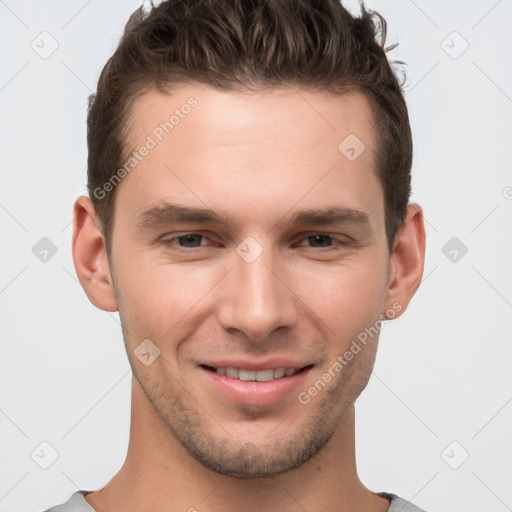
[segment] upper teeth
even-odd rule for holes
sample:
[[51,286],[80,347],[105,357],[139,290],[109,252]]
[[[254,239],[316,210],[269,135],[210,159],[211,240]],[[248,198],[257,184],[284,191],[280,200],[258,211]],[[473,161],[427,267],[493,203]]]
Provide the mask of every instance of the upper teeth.
[[295,368],[285,368],[267,369],[258,371],[254,371],[229,367],[219,367],[215,369],[216,373],[226,375],[229,377],[245,381],[268,381],[286,376],[290,376],[296,373],[297,369]]

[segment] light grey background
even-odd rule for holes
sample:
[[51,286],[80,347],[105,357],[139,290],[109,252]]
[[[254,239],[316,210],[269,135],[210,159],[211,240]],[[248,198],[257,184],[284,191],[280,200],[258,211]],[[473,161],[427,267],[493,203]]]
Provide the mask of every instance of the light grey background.
[[[366,4],[384,15],[389,23],[389,42],[401,43],[389,56],[407,62],[407,95],[415,143],[413,200],[424,206],[428,240],[424,281],[405,316],[386,325],[382,333],[374,374],[356,406],[358,471],[362,480],[371,490],[394,492],[430,511],[502,512],[512,509],[512,353],[510,320],[512,311],[512,153],[511,0],[468,1],[374,0]],[[76,278],[70,249],[73,200],[86,191],[86,104],[104,64],[116,47],[126,19],[139,4],[135,1],[0,1],[2,64],[0,68],[1,148],[0,228],[1,232],[0,313],[0,512],[37,511],[64,501],[77,489],[95,489],[105,484],[122,465],[128,444],[131,372],[122,341],[118,315],[99,311],[90,304]],[[43,263],[31,250],[45,236],[55,244],[58,253]],[[32,41],[40,52],[51,50],[52,38],[60,45],[46,60],[31,48]],[[46,470],[40,466],[52,462],[52,448],[42,442],[49,443],[59,456]],[[442,249],[455,236],[455,245]],[[462,256],[461,242],[468,248]]]

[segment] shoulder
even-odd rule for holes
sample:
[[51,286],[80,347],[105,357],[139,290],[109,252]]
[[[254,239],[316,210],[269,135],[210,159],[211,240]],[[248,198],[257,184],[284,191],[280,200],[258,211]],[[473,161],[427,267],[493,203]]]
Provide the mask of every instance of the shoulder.
[[80,490],[71,495],[67,502],[53,507],[43,512],[95,512],[93,508],[88,504],[84,497],[84,496],[90,492],[85,490]]
[[380,492],[378,495],[390,501],[390,506],[387,512],[427,512],[408,501],[395,494],[391,493],[384,492]]

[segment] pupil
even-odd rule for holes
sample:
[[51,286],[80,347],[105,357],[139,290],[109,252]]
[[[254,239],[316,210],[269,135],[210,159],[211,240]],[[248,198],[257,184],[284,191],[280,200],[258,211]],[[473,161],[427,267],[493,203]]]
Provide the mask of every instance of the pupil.
[[194,243],[194,240],[197,241],[197,239],[201,237],[201,235],[186,235],[179,238],[182,243],[185,239],[185,244],[181,243],[182,246],[189,247],[188,242]]
[[[321,243],[322,239],[327,242],[328,242],[330,237],[329,237],[326,235],[314,235],[310,237],[310,238],[316,241],[318,241],[320,238],[320,244],[322,245]],[[323,244],[324,246],[328,246],[328,243],[327,244]]]

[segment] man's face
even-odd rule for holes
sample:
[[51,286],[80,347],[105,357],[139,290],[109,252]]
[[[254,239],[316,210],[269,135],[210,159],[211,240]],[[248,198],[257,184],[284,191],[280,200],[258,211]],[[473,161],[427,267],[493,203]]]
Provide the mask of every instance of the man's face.
[[[342,418],[367,383],[374,361],[378,335],[371,336],[350,361],[343,357],[364,330],[379,325],[380,315],[389,307],[389,257],[385,232],[383,191],[375,173],[374,120],[367,100],[360,92],[340,96],[288,89],[255,93],[224,93],[200,86],[183,86],[168,96],[151,91],[136,101],[129,125],[132,131],[130,147],[137,150],[151,137],[156,144],[118,186],[112,244],[112,273],[127,350],[133,373],[168,430],[202,464],[222,473],[248,477],[271,475],[298,467],[321,449],[333,435]],[[218,216],[218,221],[178,220],[166,204],[195,209],[210,209]],[[136,356],[138,345],[149,338],[161,354],[148,366]],[[343,212],[331,222],[314,216],[295,218],[301,211],[331,209]],[[157,127],[179,109],[179,120],[168,133]],[[364,143],[366,149],[354,159],[363,147],[353,136],[340,150],[339,145],[351,133]],[[213,370],[229,366],[246,371],[228,370],[229,377]],[[243,378],[275,379],[266,382],[242,381],[236,375]],[[288,376],[277,368],[295,368],[297,373]],[[191,108],[182,108],[192,96],[198,102]],[[307,392],[316,383],[317,392]]]

